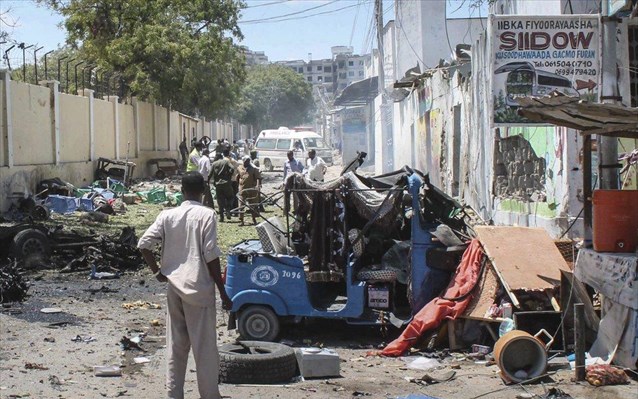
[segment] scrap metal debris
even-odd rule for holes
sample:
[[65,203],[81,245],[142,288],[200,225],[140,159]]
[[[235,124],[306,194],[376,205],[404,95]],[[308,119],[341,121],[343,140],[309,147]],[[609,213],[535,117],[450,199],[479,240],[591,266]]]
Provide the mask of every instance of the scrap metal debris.
[[146,352],[143,348],[139,346],[139,342],[141,342],[141,339],[135,339],[139,337],[139,336],[132,339],[127,338],[129,337],[123,336],[121,340],[120,341],[120,345],[122,350],[130,350],[134,349],[139,351]]
[[161,305],[160,304],[152,303],[151,302],[138,300],[138,301],[133,302],[129,303],[124,303],[122,304],[122,308],[129,310],[144,309],[142,310],[155,309],[161,309]]
[[4,303],[22,301],[27,295],[29,287],[29,283],[24,276],[24,271],[19,265],[18,261],[8,259],[1,263],[0,264],[0,303]]
[[25,364],[25,369],[45,370],[48,370],[49,368],[45,366],[41,365],[43,364],[33,363],[28,362],[26,363]]

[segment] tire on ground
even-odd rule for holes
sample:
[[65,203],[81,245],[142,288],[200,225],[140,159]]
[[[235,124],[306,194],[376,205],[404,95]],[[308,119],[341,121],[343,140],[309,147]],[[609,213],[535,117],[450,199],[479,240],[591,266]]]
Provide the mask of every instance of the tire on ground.
[[224,344],[219,348],[220,364],[219,382],[224,383],[232,383],[271,384],[289,382],[297,373],[297,360],[292,348],[278,343],[255,341],[242,341],[232,344]]
[[18,232],[14,237],[11,246],[11,254],[18,258],[23,259],[37,257],[47,258],[50,253],[50,245],[47,236],[40,230],[30,228]]

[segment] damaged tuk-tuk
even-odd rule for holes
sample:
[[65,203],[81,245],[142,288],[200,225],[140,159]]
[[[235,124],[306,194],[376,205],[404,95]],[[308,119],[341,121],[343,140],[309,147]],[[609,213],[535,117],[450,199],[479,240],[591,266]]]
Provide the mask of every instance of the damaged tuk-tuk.
[[234,245],[229,254],[225,288],[233,301],[229,329],[237,328],[244,339],[270,341],[277,339],[281,322],[298,322],[306,318],[322,318],[339,319],[354,324],[373,325],[392,324],[399,327],[411,319],[416,312],[445,288],[461,257],[468,237],[464,211],[458,203],[430,184],[428,176],[404,166],[404,169],[381,176],[367,177],[351,171],[330,182],[320,183],[310,181],[300,174],[289,176],[285,183],[284,200],[285,222],[274,216],[256,226],[259,238]]

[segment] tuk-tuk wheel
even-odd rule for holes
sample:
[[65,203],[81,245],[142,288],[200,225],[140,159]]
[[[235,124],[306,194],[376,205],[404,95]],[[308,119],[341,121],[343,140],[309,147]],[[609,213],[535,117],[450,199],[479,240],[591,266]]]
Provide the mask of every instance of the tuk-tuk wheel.
[[155,177],[158,179],[164,179],[166,176],[166,174],[164,170],[158,169],[155,173]]
[[272,309],[266,306],[255,305],[251,305],[240,311],[238,319],[238,327],[239,333],[243,339],[258,341],[274,341],[278,336],[280,329],[279,319]]

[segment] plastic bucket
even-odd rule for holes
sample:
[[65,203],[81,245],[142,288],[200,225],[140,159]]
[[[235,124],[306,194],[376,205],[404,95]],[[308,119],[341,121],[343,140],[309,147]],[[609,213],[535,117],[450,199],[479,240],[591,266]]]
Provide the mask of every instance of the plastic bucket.
[[594,190],[593,195],[593,245],[595,251],[606,252],[634,252],[638,245],[638,190]]
[[545,373],[547,366],[547,349],[553,341],[552,340],[547,344],[543,343],[538,337],[543,332],[550,338],[552,337],[546,331],[542,330],[534,336],[524,331],[518,330],[513,330],[502,336],[496,343],[494,349],[494,353],[495,359],[501,371],[502,377],[507,381],[516,383],[535,378]]

